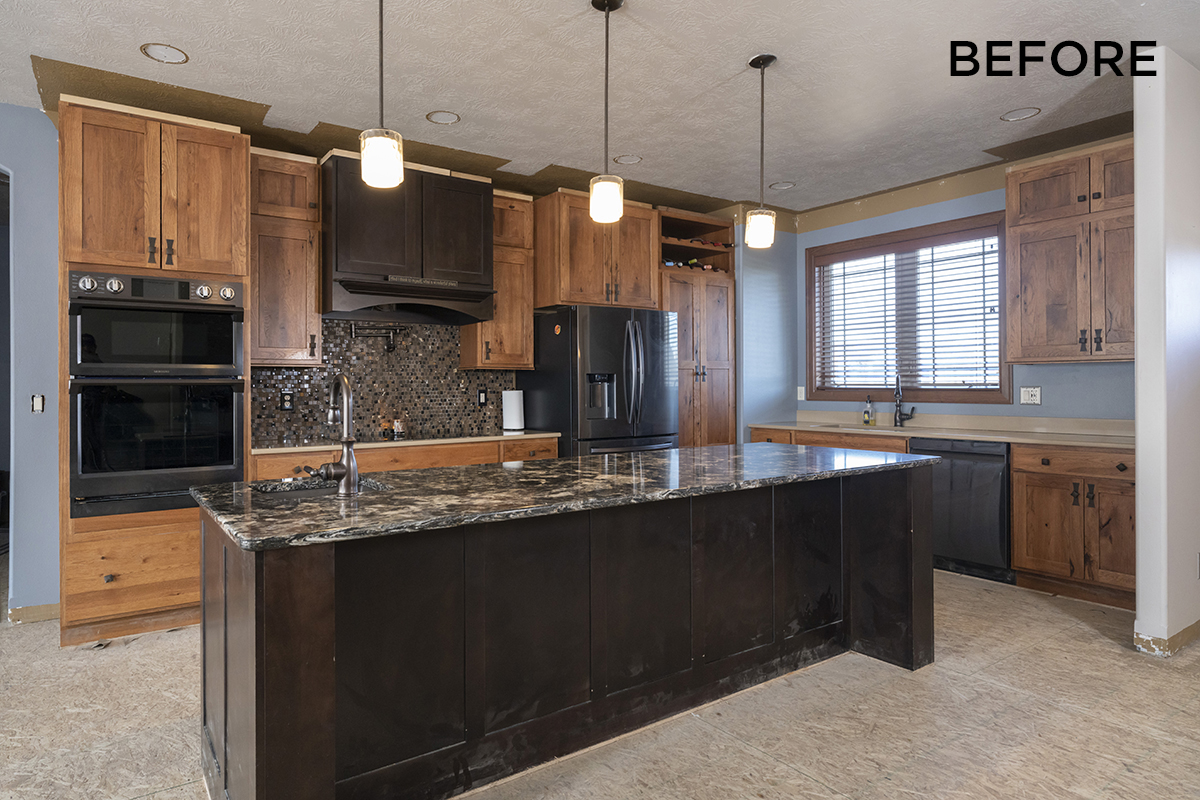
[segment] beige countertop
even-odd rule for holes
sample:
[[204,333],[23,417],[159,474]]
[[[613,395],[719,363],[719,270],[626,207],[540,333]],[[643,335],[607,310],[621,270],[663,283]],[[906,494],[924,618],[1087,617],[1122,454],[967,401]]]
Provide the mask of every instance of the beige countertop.
[[[532,439],[560,438],[560,433],[556,432],[524,431],[523,433],[468,437],[368,442],[356,442],[355,450],[382,448],[492,442]],[[324,443],[314,443],[291,447],[276,447],[251,449],[251,456],[286,453],[291,454],[298,453],[319,452],[340,447],[340,442],[331,439]]]
[[[985,441],[1000,441],[1018,444],[1097,447],[1117,449],[1134,449],[1133,420],[1094,420],[977,416],[926,415],[898,429],[888,425],[865,426],[855,420],[856,415],[845,412],[800,412],[795,420],[749,424],[750,428],[770,428],[823,433],[868,435],[911,438],[915,437]],[[890,417],[882,417],[877,414],[877,421],[890,422]]]

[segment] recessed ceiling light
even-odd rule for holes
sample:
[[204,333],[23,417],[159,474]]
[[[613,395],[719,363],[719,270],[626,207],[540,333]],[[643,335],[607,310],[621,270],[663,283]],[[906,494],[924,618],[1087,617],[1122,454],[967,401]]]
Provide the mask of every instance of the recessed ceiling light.
[[172,64],[182,64],[188,62],[189,57],[185,52],[180,49],[170,45],[159,43],[146,43],[139,48],[145,56],[161,63]]
[[626,165],[639,163],[643,160],[641,156],[628,154],[624,155],[619,155],[613,158],[613,162],[620,164],[626,164]]
[[793,188],[797,185],[795,182],[787,181],[781,181],[770,184],[769,187],[774,190],[785,190]]
[[1000,115],[1000,119],[1004,121],[1012,122],[1025,120],[1033,117],[1041,113],[1041,109],[1036,107],[1025,107],[1012,110]]
[[436,124],[447,125],[455,124],[461,120],[460,114],[448,111],[433,111],[426,115],[426,119],[431,122]]

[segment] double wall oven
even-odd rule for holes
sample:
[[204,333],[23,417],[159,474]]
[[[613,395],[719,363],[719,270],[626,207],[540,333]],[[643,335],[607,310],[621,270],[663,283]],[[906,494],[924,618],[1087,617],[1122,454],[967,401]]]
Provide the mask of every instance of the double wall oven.
[[243,479],[243,416],[245,384],[242,334],[244,314],[243,289],[241,283],[71,272],[69,289],[70,465],[71,516],[83,517],[188,507],[194,505],[188,489],[198,485]]

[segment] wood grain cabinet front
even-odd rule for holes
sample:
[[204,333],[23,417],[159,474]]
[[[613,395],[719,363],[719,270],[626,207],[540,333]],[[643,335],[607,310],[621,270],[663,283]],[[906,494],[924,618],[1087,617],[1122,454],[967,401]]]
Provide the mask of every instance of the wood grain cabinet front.
[[250,198],[250,213],[254,215],[267,216],[311,222],[320,222],[320,169],[314,160],[280,157],[252,150],[251,159]]
[[165,269],[228,275],[246,275],[248,267],[249,137],[226,130],[166,123],[113,111],[66,103],[60,105],[62,167],[60,179],[61,228],[66,262],[131,269]]
[[502,443],[500,460],[504,462],[549,459],[558,458],[558,443],[556,439],[544,439],[542,440],[527,440]]
[[662,308],[677,314],[680,411],[680,445],[685,447],[735,443],[736,419],[734,353],[734,282],[731,276],[724,273],[671,269],[660,271]]
[[534,369],[533,336],[533,254],[531,250],[497,246],[493,249],[493,270],[495,294],[493,298],[493,318],[488,321],[461,326],[460,369]]
[[[502,461],[534,460],[557,457],[558,438],[547,437],[504,441],[458,442],[386,446],[355,449],[360,473],[495,463]],[[283,451],[251,455],[251,480],[276,480],[295,476],[297,468],[306,465],[315,467],[337,458],[340,451],[330,449],[298,453]]]
[[319,305],[320,271],[318,242],[319,229],[316,223],[293,219],[254,215],[251,219],[251,270],[252,302],[250,313],[251,361],[253,365],[318,366],[322,363],[322,335]]

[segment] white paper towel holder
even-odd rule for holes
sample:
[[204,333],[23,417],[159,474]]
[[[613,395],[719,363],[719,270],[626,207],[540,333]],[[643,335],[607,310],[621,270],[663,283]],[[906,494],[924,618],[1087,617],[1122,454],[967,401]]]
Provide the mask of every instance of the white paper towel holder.
[[523,434],[525,425],[524,415],[523,390],[504,390],[502,394],[502,406],[503,434],[508,435]]

